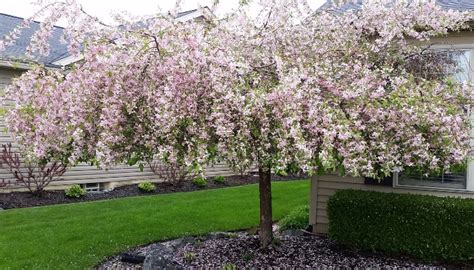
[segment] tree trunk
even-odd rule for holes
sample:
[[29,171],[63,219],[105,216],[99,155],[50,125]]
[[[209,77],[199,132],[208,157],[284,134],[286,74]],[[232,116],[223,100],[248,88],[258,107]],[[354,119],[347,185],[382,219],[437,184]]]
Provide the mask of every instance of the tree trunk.
[[261,244],[263,248],[267,247],[272,241],[273,236],[272,233],[272,210],[271,187],[271,171],[269,168],[265,168],[259,167],[259,183],[260,205],[260,231],[259,235]]

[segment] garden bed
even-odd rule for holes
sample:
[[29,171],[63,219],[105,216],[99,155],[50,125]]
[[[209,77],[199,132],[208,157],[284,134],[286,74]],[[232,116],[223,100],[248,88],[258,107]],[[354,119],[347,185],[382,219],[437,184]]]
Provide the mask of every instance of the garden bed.
[[[118,187],[111,191],[95,193],[89,193],[82,197],[78,198],[69,198],[65,196],[64,191],[46,191],[41,197],[35,196],[27,192],[22,192],[0,193],[0,209],[22,208],[58,204],[72,203],[120,198],[134,196],[140,196],[162,194],[178,192],[186,192],[199,190],[212,189],[251,184],[258,183],[258,175],[251,174],[242,176],[238,175],[234,176],[225,177],[225,183],[216,183],[209,177],[207,187],[198,187],[190,181],[186,181],[180,185],[172,185],[166,182],[156,183],[156,191],[148,193],[141,192],[138,188],[136,184]],[[308,178],[306,176],[284,176],[272,175],[272,181],[285,181]]]
[[215,233],[202,237],[188,237],[166,242],[152,244],[129,250],[127,255],[147,257],[144,263],[133,264],[121,261],[122,255],[113,257],[99,265],[97,269],[147,269],[162,268],[187,269],[191,268],[200,269],[215,269],[268,268],[272,267],[285,269],[290,268],[346,268],[393,269],[404,268],[441,269],[461,266],[456,266],[437,264],[428,264],[405,257],[392,257],[374,253],[345,249],[326,237],[304,233],[291,233],[282,235],[272,246],[265,250],[260,249],[258,236],[247,232],[239,232],[237,233]]

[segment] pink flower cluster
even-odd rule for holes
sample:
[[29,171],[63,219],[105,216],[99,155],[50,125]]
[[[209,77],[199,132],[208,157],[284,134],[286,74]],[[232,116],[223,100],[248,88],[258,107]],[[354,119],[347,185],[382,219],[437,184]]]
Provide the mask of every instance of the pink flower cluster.
[[[431,38],[462,29],[470,18],[466,13],[443,10],[431,1],[425,3],[393,1],[376,1],[365,3],[360,11],[349,11],[343,14],[324,12],[311,13],[304,0],[266,1],[260,1],[261,14],[254,16],[244,7],[223,20],[178,22],[167,16],[147,19],[144,23],[107,27],[93,19],[73,20],[81,13],[74,4],[62,7],[64,16],[71,21],[67,37],[83,45],[83,60],[64,73],[37,68],[17,79],[6,91],[16,104],[7,117],[9,129],[31,158],[68,160],[73,164],[82,161],[92,161],[103,167],[125,162],[132,164],[158,159],[199,169],[204,164],[224,161],[237,170],[254,164],[280,171],[298,169],[310,172],[323,171],[338,171],[345,174],[381,177],[410,166],[438,170],[464,161],[470,149],[470,122],[464,109],[472,99],[472,87],[452,81],[449,70],[442,74],[430,66],[449,66],[442,57],[413,63],[424,56],[425,51],[417,43],[429,44]],[[41,52],[47,52],[41,44],[48,31],[47,24],[39,33],[33,45]],[[431,69],[438,76],[429,76]],[[71,50],[77,53],[77,44]]]

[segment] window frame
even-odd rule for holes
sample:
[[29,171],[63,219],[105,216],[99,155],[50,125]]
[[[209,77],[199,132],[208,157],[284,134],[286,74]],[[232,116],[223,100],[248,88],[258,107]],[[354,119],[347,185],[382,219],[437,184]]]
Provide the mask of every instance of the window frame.
[[[439,191],[461,192],[463,193],[470,192],[474,192],[474,153],[470,153],[470,158],[467,165],[465,189],[458,188],[438,186],[419,185],[411,184],[399,184],[399,177],[398,173],[393,173],[393,188],[404,188],[424,190]],[[469,68],[468,81],[473,83],[474,77],[474,43],[457,44],[441,43],[437,44],[432,44],[428,49],[435,50],[448,50],[452,49],[457,50],[464,50],[469,51]],[[469,109],[468,113],[470,114],[470,120],[473,125],[473,130],[472,128],[470,132],[471,136],[471,146],[474,147],[474,114],[471,114]]]

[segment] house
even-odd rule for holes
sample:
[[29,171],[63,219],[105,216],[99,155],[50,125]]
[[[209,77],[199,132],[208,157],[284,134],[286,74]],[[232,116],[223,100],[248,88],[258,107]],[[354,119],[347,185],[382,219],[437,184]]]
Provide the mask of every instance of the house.
[[[352,189],[399,193],[406,193],[425,194],[439,196],[452,196],[470,198],[474,198],[474,161],[470,161],[466,168],[457,173],[444,174],[438,177],[425,177],[418,175],[412,175],[396,174],[380,182],[369,178],[332,175],[313,176],[311,180],[310,199],[310,223],[315,233],[327,233],[328,229],[327,203],[329,199],[336,191],[344,189]],[[461,71],[455,77],[459,80],[473,81],[474,75],[474,32],[470,31],[463,31],[465,32],[451,33],[446,37],[433,39],[431,43],[436,44],[432,49],[455,49],[460,50],[461,54],[457,59]],[[474,12],[474,1],[470,0],[437,0],[437,3],[444,8],[465,11],[470,11]],[[329,0],[320,9],[330,9],[334,12],[341,12],[351,9],[357,9],[361,7],[360,1],[345,4],[338,8],[333,8],[331,0]],[[470,134],[474,136],[474,129]]]
[[[52,36],[49,41],[50,47],[50,53],[47,57],[36,55],[34,62],[25,57],[27,47],[31,37],[39,28],[39,22],[33,22],[30,28],[25,28],[19,38],[12,45],[7,47],[5,51],[0,52],[0,94],[4,96],[4,88],[10,83],[12,79],[18,76],[32,68],[33,64],[40,64],[52,69],[62,68],[81,59],[79,57],[68,55],[67,44],[60,43],[60,39],[65,29],[55,25]],[[87,164],[80,164],[75,167],[68,169],[61,181],[51,183],[48,189],[64,189],[73,184],[80,184],[90,191],[103,190],[111,189],[121,185],[139,182],[144,180],[155,181],[161,181],[147,166],[142,172],[137,166],[130,166],[126,165],[114,167],[106,171]],[[0,13],[0,38],[6,35],[22,22],[23,18]],[[199,20],[207,18],[212,15],[208,8],[200,8],[179,13],[174,17],[178,21],[184,21],[196,19]],[[13,143],[13,148],[15,148],[12,138],[7,132],[3,116],[5,111],[9,108],[3,108],[0,118],[0,144]],[[205,170],[208,176],[220,175],[232,175],[234,174],[227,166],[218,164]],[[15,181],[10,172],[0,168],[0,182],[2,179],[13,182]],[[0,190],[0,192],[15,190],[17,188],[14,187]]]

